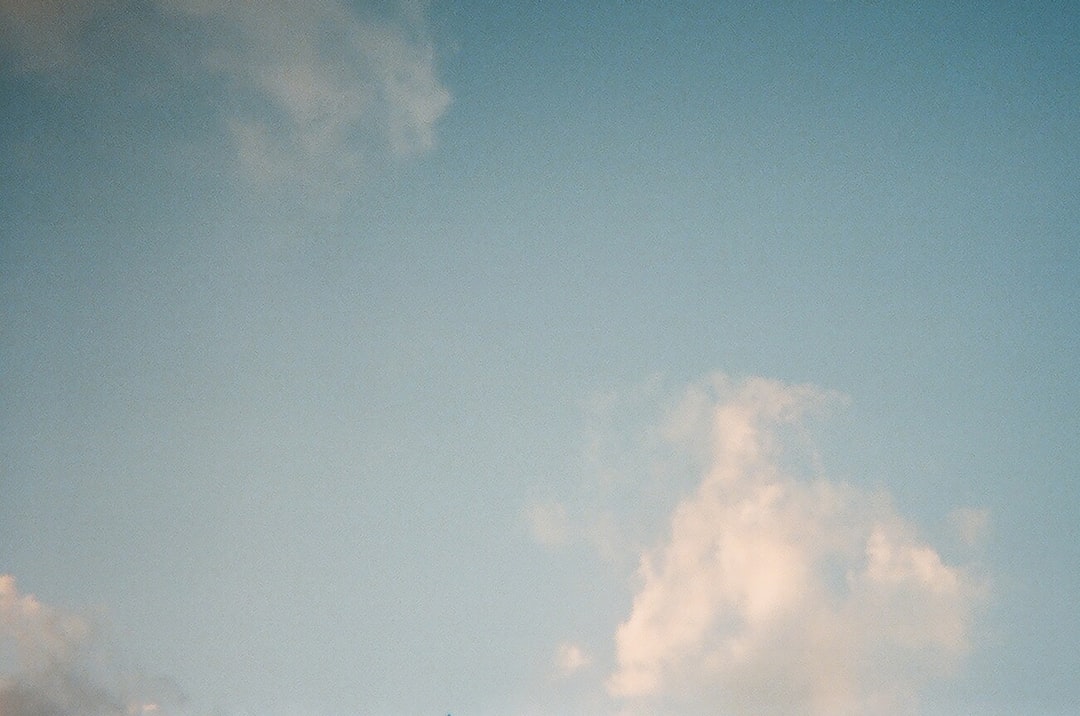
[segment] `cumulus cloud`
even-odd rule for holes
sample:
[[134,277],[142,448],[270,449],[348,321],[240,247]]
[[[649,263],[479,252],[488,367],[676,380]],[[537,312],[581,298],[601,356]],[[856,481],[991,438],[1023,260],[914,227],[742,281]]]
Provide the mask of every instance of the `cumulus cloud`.
[[12,575],[0,575],[0,653],[9,656],[11,663],[8,670],[0,669],[0,713],[4,716],[135,716],[141,714],[167,714],[158,699],[147,697],[152,688],[131,688],[132,677],[126,677],[109,668],[109,661],[96,643],[94,629],[86,618],[41,602],[31,594],[21,594]]
[[615,667],[606,683],[608,693],[632,712],[763,714],[894,714],[914,711],[919,690],[929,680],[947,675],[968,650],[973,611],[984,588],[962,568],[947,563],[894,508],[887,495],[797,473],[783,448],[807,411],[837,398],[811,386],[794,386],[760,378],[736,382],[719,375],[690,389],[669,422],[669,436],[703,455],[701,482],[674,510],[664,542],[642,553],[631,611],[615,633]]
[[379,3],[379,10],[335,0],[206,3],[202,0],[158,0],[150,6],[99,0],[54,1],[0,0],[3,45],[30,71],[60,73],[74,66],[129,63],[108,71],[122,78],[138,71],[155,92],[167,93],[177,81],[198,83],[218,113],[219,130],[231,136],[240,166],[248,179],[264,184],[298,186],[310,191],[341,192],[371,165],[422,153],[435,145],[435,124],[450,104],[450,92],[438,81],[434,45],[427,30],[422,3]]

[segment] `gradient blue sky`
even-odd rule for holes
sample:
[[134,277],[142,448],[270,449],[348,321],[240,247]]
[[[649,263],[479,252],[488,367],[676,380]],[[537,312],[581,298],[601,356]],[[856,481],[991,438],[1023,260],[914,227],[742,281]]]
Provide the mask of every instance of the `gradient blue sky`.
[[[929,550],[976,587],[948,604],[969,631],[946,668],[918,648],[887,668],[905,690],[890,707],[930,714],[1068,714],[1080,701],[1080,126],[1080,10],[1075,3],[1002,4],[824,2],[743,6],[735,3],[243,3],[0,0],[0,571],[13,577],[0,585],[0,692],[76,703],[40,665],[48,661],[120,702],[155,699],[174,714],[448,714],[762,713],[822,708],[796,692],[777,701],[744,686],[765,674],[732,662],[703,675],[678,671],[694,654],[674,651],[646,665],[666,670],[654,693],[632,694],[613,686],[633,658],[626,626],[652,596],[679,613],[678,574],[691,584],[742,584],[734,570],[715,580],[675,569],[680,512],[728,510],[730,495],[709,493],[728,449],[686,434],[750,424],[790,447],[751,464],[794,496],[810,483],[850,488],[850,513],[830,517],[809,497],[790,506],[814,536],[873,523],[905,524],[901,546]],[[792,424],[768,406],[787,400],[828,404]],[[902,624],[922,591],[909,602],[880,603],[871,621]],[[93,624],[92,636],[65,632],[62,658],[52,651],[61,617]],[[870,549],[842,557],[849,575],[873,573]],[[873,651],[886,636],[844,623],[847,637]],[[732,619],[719,592],[709,592],[710,616]],[[816,678],[789,665],[767,673],[780,678]],[[801,624],[827,606],[800,602]],[[666,567],[650,580],[641,558]],[[851,677],[859,699],[875,688]],[[982,533],[960,540],[957,523]]]

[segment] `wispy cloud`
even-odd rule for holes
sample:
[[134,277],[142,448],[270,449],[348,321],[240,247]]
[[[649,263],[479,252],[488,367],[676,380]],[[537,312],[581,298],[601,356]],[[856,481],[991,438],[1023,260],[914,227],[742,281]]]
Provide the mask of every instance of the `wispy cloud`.
[[561,676],[569,676],[591,665],[592,659],[582,646],[573,642],[564,642],[557,647],[554,660],[556,668]]
[[974,547],[983,542],[990,530],[990,512],[984,508],[961,507],[953,510],[949,516],[957,535],[962,543],[968,547]]
[[12,57],[16,59],[23,71],[46,73],[55,71],[80,60],[80,36],[83,25],[92,14],[95,0],[0,0],[0,39]]
[[169,712],[161,704],[160,686],[156,689],[143,685],[133,687],[134,677],[124,675],[111,668],[107,656],[97,643],[92,625],[85,617],[42,603],[32,595],[20,593],[12,575],[0,575],[0,653],[10,656],[12,662],[7,670],[0,669],[0,714],[7,716],[132,716],[143,714],[163,715]]
[[529,531],[534,540],[544,546],[553,547],[567,544],[571,539],[574,532],[565,506],[557,502],[534,503],[527,506],[523,513]]
[[737,382],[719,376],[691,388],[669,422],[668,435],[702,451],[707,458],[699,485],[674,509],[665,541],[642,554],[632,609],[615,633],[615,667],[605,685],[610,695],[632,712],[767,714],[828,714],[905,713],[914,710],[919,690],[929,680],[946,675],[968,651],[973,612],[985,588],[964,569],[948,564],[895,509],[888,496],[813,476],[807,478],[786,467],[784,439],[808,409],[836,398],[817,389],[760,379]]
[[450,93],[437,77],[435,48],[426,25],[422,3],[385,3],[376,11],[333,0],[210,3],[199,0],[158,0],[151,6],[88,0],[67,3],[0,0],[0,16],[6,27],[0,40],[26,71],[61,75],[75,67],[107,66],[110,75],[131,80],[136,71],[151,93],[168,93],[178,79],[201,86],[219,131],[230,135],[243,176],[255,183],[295,187],[311,192],[344,193],[374,166],[427,151],[435,145],[435,125],[450,104]]
[[435,146],[435,124],[450,104],[450,93],[437,79],[434,48],[424,29],[422,13],[405,9],[360,16],[341,0],[316,0],[309,2],[209,3],[159,0],[163,8],[200,18],[212,39],[203,58],[207,68],[225,77],[230,88],[242,101],[233,102],[227,126],[235,138],[240,160],[250,176],[261,180],[307,182],[322,174],[341,182],[387,151],[393,157],[409,157]]

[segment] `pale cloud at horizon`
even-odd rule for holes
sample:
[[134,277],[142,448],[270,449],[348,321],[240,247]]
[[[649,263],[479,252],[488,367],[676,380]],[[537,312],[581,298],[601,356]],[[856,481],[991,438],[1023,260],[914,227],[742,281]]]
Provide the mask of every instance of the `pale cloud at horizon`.
[[177,707],[163,705],[168,701],[176,703],[182,700],[172,685],[160,680],[151,680],[119,670],[105,648],[92,620],[83,615],[44,603],[31,594],[21,592],[13,575],[0,574],[0,654],[11,658],[11,664],[0,663],[0,714],[7,716],[136,716],[140,714],[181,714]]

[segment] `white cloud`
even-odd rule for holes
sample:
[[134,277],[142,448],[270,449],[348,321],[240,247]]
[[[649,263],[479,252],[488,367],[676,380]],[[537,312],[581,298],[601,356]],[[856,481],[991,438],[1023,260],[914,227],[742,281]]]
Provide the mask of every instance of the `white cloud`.
[[691,388],[669,422],[668,436],[696,446],[706,457],[699,485],[674,510],[665,542],[641,555],[638,587],[630,613],[615,634],[616,666],[606,685],[610,694],[632,712],[767,714],[854,714],[903,713],[915,708],[918,691],[927,680],[946,675],[967,650],[973,610],[982,588],[965,570],[944,563],[935,549],[919,539],[913,526],[898,515],[887,496],[817,478],[801,479],[784,466],[783,440],[808,409],[836,398],[814,388],[756,379],[736,383],[721,376]]

